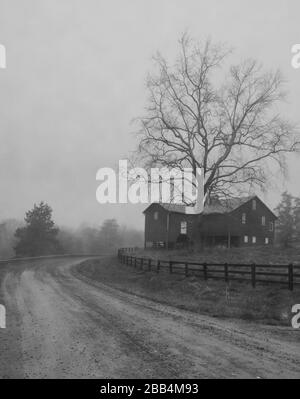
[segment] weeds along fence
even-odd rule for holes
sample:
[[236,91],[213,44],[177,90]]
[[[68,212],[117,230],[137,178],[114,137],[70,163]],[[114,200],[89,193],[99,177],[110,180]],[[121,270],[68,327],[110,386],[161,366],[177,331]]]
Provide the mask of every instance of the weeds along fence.
[[289,290],[293,290],[296,285],[300,285],[300,265],[288,264],[259,264],[255,263],[251,264],[216,263],[196,262],[185,260],[169,260],[155,259],[148,257],[139,257],[135,255],[136,248],[123,248],[118,250],[118,258],[120,263],[140,270],[151,271],[158,273],[180,274],[186,277],[193,276],[198,276],[204,278],[204,280],[213,279],[223,280],[228,283],[230,281],[247,281],[254,289],[257,283],[268,284],[278,284],[286,286]]

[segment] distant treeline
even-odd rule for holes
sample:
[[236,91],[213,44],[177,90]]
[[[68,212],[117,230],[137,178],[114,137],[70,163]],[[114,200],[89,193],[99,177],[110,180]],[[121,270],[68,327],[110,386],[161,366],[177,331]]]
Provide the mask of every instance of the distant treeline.
[[[98,227],[82,226],[77,229],[72,229],[64,227],[58,228],[52,218],[52,208],[46,203],[42,202],[25,213],[24,223],[13,219],[5,220],[0,223],[0,259],[5,259],[13,257],[36,256],[56,254],[79,253],[93,254],[111,251],[121,247],[143,247],[143,232],[136,229],[119,226],[118,222],[114,219],[107,219]],[[281,200],[275,210],[278,217],[276,224],[276,244],[284,247],[299,246],[300,242],[300,198],[293,196],[286,192],[281,195]]]
[[87,226],[81,226],[78,230],[73,230],[65,228],[60,228],[58,235],[58,239],[63,248],[66,252],[74,253],[78,252],[83,253],[98,253],[102,251],[107,251],[121,247],[134,246],[143,247],[143,232],[133,228],[129,228],[125,226],[119,226],[115,219],[109,219],[104,221],[102,225],[99,228]]
[[[117,221],[113,219],[109,219],[104,221],[99,227],[92,227],[87,225],[83,225],[76,229],[72,229],[67,227],[60,227],[58,231],[57,237],[59,244],[59,250],[54,252],[69,253],[98,253],[102,251],[108,251],[116,248],[130,246],[143,246],[143,232],[136,229],[118,225]],[[15,249],[18,240],[15,236],[16,229],[24,227],[24,222],[19,221],[12,219],[0,221],[0,259],[5,259],[17,256]]]
[[1,222],[0,223],[0,259],[5,259],[13,257],[15,254],[14,248],[16,244],[17,240],[15,236],[15,233],[16,229],[22,225],[22,223],[14,219],[9,219]]

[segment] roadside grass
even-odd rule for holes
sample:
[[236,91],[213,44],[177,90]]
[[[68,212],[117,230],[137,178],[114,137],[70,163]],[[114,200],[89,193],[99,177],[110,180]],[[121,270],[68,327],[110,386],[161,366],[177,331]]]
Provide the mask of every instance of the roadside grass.
[[279,285],[258,285],[254,290],[249,283],[235,282],[226,283],[218,280],[209,280],[205,281],[200,277],[193,276],[187,277],[180,275],[171,275],[166,271],[158,274],[153,271],[138,270],[129,266],[121,265],[115,257],[97,260],[88,260],[77,266],[77,271],[92,280],[98,281],[126,292],[148,298],[166,304],[198,313],[220,318],[237,318],[272,325],[290,326],[292,316],[291,309],[293,305],[300,302],[300,286],[296,287],[293,292]]

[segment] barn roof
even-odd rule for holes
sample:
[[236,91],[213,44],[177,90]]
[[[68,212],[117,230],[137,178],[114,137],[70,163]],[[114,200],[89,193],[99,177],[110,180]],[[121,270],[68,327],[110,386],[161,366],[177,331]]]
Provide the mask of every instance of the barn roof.
[[[237,209],[244,204],[251,200],[251,199],[258,198],[256,195],[254,195],[236,198],[221,199],[213,200],[208,204],[205,205],[202,213],[203,215],[218,214],[222,214],[229,213]],[[185,214],[191,214],[187,211],[187,207],[186,205],[167,203],[153,203],[143,212],[145,212],[154,204],[160,205],[164,209],[169,212]]]
[[203,214],[224,213],[232,212],[233,211],[257,196],[253,195],[251,196],[241,197],[237,198],[219,199],[211,203],[204,206]]
[[181,213],[186,213],[186,205],[165,203],[160,203],[161,206],[166,210],[170,212]]

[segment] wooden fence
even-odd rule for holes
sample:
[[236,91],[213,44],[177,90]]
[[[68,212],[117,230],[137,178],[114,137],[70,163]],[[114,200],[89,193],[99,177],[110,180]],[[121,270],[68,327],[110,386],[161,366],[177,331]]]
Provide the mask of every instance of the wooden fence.
[[250,282],[255,289],[257,283],[272,284],[281,284],[286,286],[292,291],[295,285],[300,284],[300,265],[288,264],[254,264],[213,263],[186,261],[182,260],[178,261],[172,260],[155,260],[149,257],[140,257],[133,255],[137,248],[123,248],[118,250],[118,258],[121,264],[129,266],[142,270],[155,271],[156,273],[165,272],[172,274],[180,274],[187,277],[192,275],[202,277],[206,280],[211,279],[220,279],[228,282],[234,280]]

